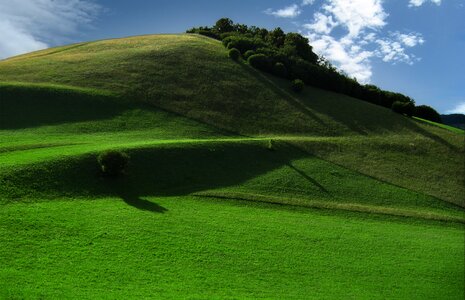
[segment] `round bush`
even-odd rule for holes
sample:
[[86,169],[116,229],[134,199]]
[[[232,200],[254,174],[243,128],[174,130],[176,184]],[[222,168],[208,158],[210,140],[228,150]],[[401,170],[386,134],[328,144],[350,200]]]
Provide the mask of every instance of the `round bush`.
[[126,169],[129,163],[130,156],[125,153],[120,151],[109,150],[111,151],[106,151],[100,154],[97,159],[101,170],[104,175],[108,176],[115,177],[122,174]]
[[270,60],[266,55],[260,54],[257,54],[253,55],[248,58],[248,62],[252,67],[265,71],[270,71]]
[[395,112],[401,114],[403,114],[404,108],[404,103],[399,101],[395,101],[392,105],[391,109]]
[[292,83],[292,90],[297,93],[299,93],[303,91],[304,87],[305,86],[303,81],[299,79],[294,79]]
[[425,105],[419,105],[421,106],[416,106],[414,110],[414,116],[428,120],[439,123],[442,123],[442,120],[440,114],[433,108],[429,106]]
[[256,54],[257,53],[253,50],[249,50],[244,53],[244,58],[247,59],[251,56]]
[[287,69],[283,63],[282,63],[279,62],[275,64],[273,68],[273,74],[279,77],[286,78],[287,76]]
[[415,107],[413,103],[411,102],[407,102],[395,101],[392,105],[392,107],[391,107],[393,111],[400,114],[404,114],[410,117],[413,115]]
[[241,54],[239,50],[235,48],[233,48],[229,50],[229,54],[228,54],[230,58],[236,61],[238,60]]

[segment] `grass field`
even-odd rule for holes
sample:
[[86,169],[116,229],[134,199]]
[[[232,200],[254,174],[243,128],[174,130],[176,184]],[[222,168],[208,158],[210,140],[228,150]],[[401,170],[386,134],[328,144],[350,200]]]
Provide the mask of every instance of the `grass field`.
[[[288,82],[259,73],[245,64],[231,61],[219,42],[193,35],[166,35],[99,41],[41,51],[0,61],[0,298],[224,298],[344,298],[464,299],[464,149],[462,133],[395,114],[389,110],[341,95],[309,87],[300,96],[289,92]],[[123,150],[132,157],[126,176],[115,179],[103,178],[98,169],[96,155],[107,149]]]
[[143,198],[144,210],[129,206],[120,199],[112,198],[5,205],[0,212],[1,248],[0,297],[25,298],[142,298],[150,297],[173,298],[338,298],[342,295],[347,298],[463,299],[464,236],[462,226],[345,214],[323,211],[292,209],[276,206],[183,197]]

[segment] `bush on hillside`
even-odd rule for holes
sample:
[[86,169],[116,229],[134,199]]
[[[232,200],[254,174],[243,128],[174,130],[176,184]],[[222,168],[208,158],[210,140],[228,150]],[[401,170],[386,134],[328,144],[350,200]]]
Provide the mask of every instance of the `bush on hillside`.
[[130,157],[125,153],[120,151],[110,150],[102,153],[98,156],[97,160],[101,170],[104,175],[111,177],[115,177],[120,175],[124,173],[129,163]]
[[412,102],[408,102],[396,101],[392,104],[392,107],[391,107],[393,111],[400,114],[404,114],[410,117],[413,115],[415,107],[413,103]]
[[299,79],[295,79],[294,81],[293,79],[292,85],[291,87],[293,91],[297,93],[301,93],[303,91],[304,87],[304,83],[303,81]]
[[251,56],[256,54],[256,52],[252,50],[249,50],[245,52],[244,55],[243,55],[246,60]]
[[404,104],[404,114],[410,117],[412,117],[414,113],[415,107],[415,106],[412,102],[408,102]]
[[282,63],[279,62],[275,64],[273,68],[273,74],[279,77],[286,78],[287,76],[287,69],[283,63]]
[[[256,59],[250,64],[256,68],[288,79],[297,78],[301,79],[305,84],[347,95],[378,105],[392,109],[394,102],[411,103],[397,109],[402,114],[410,115],[414,114],[414,100],[403,94],[383,90],[376,86],[360,84],[355,78],[351,78],[336,68],[326,59],[315,54],[307,38],[298,33],[285,33],[280,27],[273,30],[240,24],[236,24],[228,18],[222,18],[212,27],[200,27],[191,29],[187,32],[195,32],[211,36],[217,35],[227,49],[237,48],[246,60],[258,54],[265,55]],[[286,69],[286,76],[282,76],[283,72],[282,66],[277,67],[277,63],[282,63]]]
[[257,54],[250,56],[248,59],[248,63],[253,67],[260,70],[266,71],[270,71],[271,67],[270,68],[271,63],[270,59],[265,55],[261,54]]
[[238,60],[241,55],[240,51],[237,49],[236,48],[232,48],[232,49],[228,51],[230,52],[228,54],[230,58],[236,61]]
[[414,110],[414,116],[424,119],[439,123],[443,123],[440,115],[436,110],[429,106],[425,105],[419,105],[421,106],[416,106]]
[[393,109],[391,110],[397,113],[402,114],[403,114],[404,103],[399,101],[395,101],[392,105],[391,109]]
[[249,50],[255,50],[262,47],[266,47],[263,41],[257,38],[250,38],[242,36],[232,35],[223,40],[223,44],[229,49],[236,48],[242,53],[244,53],[248,51]]

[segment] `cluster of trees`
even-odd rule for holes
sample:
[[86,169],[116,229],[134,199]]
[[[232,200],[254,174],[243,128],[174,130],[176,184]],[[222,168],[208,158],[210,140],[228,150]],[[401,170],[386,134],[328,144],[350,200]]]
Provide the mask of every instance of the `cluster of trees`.
[[[292,80],[299,79],[305,84],[355,97],[374,104],[390,108],[399,113],[411,116],[416,114],[415,103],[413,99],[402,94],[383,90],[373,85],[363,85],[356,80],[339,71],[324,58],[314,53],[308,39],[297,33],[284,33],[280,27],[273,30],[238,24],[227,18],[222,18],[212,27],[201,27],[189,29],[186,33],[197,33],[217,39],[223,42],[224,46],[233,51],[229,53],[233,59],[237,59],[241,56],[249,62],[253,67],[280,77]],[[423,114],[422,118],[430,114]]]

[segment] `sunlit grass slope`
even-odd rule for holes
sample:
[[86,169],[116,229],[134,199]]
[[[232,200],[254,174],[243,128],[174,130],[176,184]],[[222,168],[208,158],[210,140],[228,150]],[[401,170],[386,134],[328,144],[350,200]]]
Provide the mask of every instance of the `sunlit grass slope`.
[[303,103],[288,93],[287,81],[280,81],[282,85],[278,86],[260,73],[242,63],[237,63],[227,58],[227,53],[220,42],[205,37],[194,35],[153,35],[100,41],[80,44],[41,51],[13,58],[0,62],[0,82],[27,82],[60,84],[106,91],[133,101],[145,102],[221,127],[245,134],[271,133],[302,134],[333,136],[360,134],[422,131],[423,127],[388,110],[338,94],[310,88],[304,97],[309,101]]
[[271,205],[252,205],[248,202],[211,201],[188,197],[144,197],[144,210],[129,206],[118,198],[47,202],[31,204],[18,204],[2,206],[0,212],[0,298],[12,299],[77,299],[205,298],[329,299],[340,298],[363,299],[464,299],[464,242],[463,227],[436,223],[425,223],[304,209],[288,209]]

